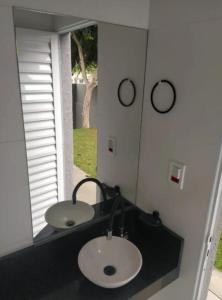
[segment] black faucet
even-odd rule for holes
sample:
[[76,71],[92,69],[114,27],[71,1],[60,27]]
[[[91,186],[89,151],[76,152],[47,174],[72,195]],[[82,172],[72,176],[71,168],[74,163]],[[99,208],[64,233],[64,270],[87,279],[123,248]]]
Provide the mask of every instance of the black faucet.
[[110,216],[107,233],[107,239],[112,239],[113,224],[114,220],[115,213],[119,206],[121,207],[121,211],[120,228],[120,236],[123,237],[124,237],[124,232],[125,214],[125,200],[122,196],[119,188],[118,186],[119,192],[118,190],[118,194],[116,197],[114,201],[114,203],[111,210]]
[[103,199],[103,201],[106,201],[107,199],[105,190],[103,185],[98,179],[89,177],[90,178],[86,178],[80,181],[76,186],[73,191],[72,198],[73,203],[75,206],[76,202],[76,197],[78,190],[81,186],[83,184],[87,182],[92,182],[96,183],[99,187],[101,191]]

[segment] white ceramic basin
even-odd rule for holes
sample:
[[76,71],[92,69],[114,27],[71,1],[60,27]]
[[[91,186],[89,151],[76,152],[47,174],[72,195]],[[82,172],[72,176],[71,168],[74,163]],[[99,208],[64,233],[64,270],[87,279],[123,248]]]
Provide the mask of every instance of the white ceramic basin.
[[86,203],[81,201],[77,201],[75,205],[73,205],[72,201],[64,201],[57,203],[49,208],[46,212],[45,215],[45,219],[48,224],[58,229],[64,229],[71,228],[77,225],[88,221],[92,219],[93,218],[95,213],[93,207]]
[[134,244],[127,240],[119,237],[113,236],[111,240],[108,240],[106,236],[102,236],[89,241],[83,246],[79,253],[78,260],[79,267],[84,276],[96,285],[107,288],[117,288],[126,284],[132,280],[139,272],[141,268],[142,264],[142,256],[138,248]]

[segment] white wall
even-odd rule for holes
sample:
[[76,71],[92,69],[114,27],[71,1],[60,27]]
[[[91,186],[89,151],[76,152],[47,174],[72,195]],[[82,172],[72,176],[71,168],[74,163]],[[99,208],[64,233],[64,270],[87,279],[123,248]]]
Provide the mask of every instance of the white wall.
[[70,35],[68,32],[67,34],[63,34],[59,36],[60,42],[60,49],[61,53],[60,62],[61,82],[62,104],[62,110],[63,144],[63,151],[64,161],[63,165],[64,169],[63,174],[64,172],[64,184],[65,200],[69,200],[72,199],[72,194],[74,186],[73,179],[73,110],[72,105],[73,101],[72,94],[71,59],[71,48]]
[[83,19],[74,17],[67,16],[63,16],[55,15],[47,13],[35,11],[32,11],[24,9],[14,8],[13,13],[14,23],[16,27],[45,31],[56,32],[62,30],[67,29],[68,26],[72,25],[81,21],[83,21]]
[[21,107],[16,56],[13,21],[11,9],[1,7],[0,12],[0,37],[1,41],[0,54],[0,64],[1,68],[0,77],[0,164],[0,250],[0,256],[32,244],[32,230],[30,206],[26,157],[23,124]]
[[[139,150],[141,117],[143,97],[143,92],[146,52],[147,31],[133,28],[103,23],[99,23],[98,30],[98,96],[97,101],[98,146],[98,178],[111,185],[120,185],[123,195],[135,203]],[[117,96],[117,92],[120,81],[125,78],[129,78],[134,81],[136,88],[136,98],[135,102],[132,106],[127,108],[122,106],[119,102]],[[116,138],[116,153],[114,157],[109,155],[107,150],[109,136]]]
[[7,5],[25,8],[51,12],[61,15],[61,14],[73,16],[83,18],[107,22],[129,26],[133,26],[141,28],[147,28],[148,24],[148,20],[149,0],[140,0],[138,5],[138,2],[134,0],[113,0],[109,1],[99,0],[62,0],[37,0],[39,1],[31,0],[0,0],[0,5]]
[[151,0],[150,10],[153,12],[150,12],[150,17],[149,28],[154,28],[168,26],[174,26],[180,24],[184,24],[203,21],[207,21],[215,19],[215,20],[222,17],[222,2],[219,0],[184,0]]
[[[159,210],[164,223],[185,239],[185,243],[180,278],[151,298],[153,300],[192,300],[199,261],[203,243],[206,239],[205,228],[210,200],[222,137],[222,106],[221,97],[222,75],[222,41],[221,37],[222,27],[222,19],[212,20],[222,14],[222,7],[219,1],[194,1],[152,0],[151,5],[151,21],[149,34],[146,82],[142,127],[141,148],[137,204],[146,211],[155,209]],[[175,85],[177,92],[177,102],[173,111],[165,115],[157,114],[152,108],[150,102],[150,95],[151,89],[155,82],[164,78],[171,80]],[[184,187],[182,191],[169,184],[167,179],[169,162],[171,160],[179,161],[187,165],[187,170]]]
[[49,14],[44,14],[36,12],[22,10],[20,9],[14,9],[13,15],[14,19],[14,23],[16,27],[31,29],[41,30],[46,31],[54,31],[54,16]]
[[68,28],[69,26],[79,22],[83,21],[83,19],[74,17],[66,16],[59,16],[55,15],[53,16],[54,30],[56,31],[60,31]]

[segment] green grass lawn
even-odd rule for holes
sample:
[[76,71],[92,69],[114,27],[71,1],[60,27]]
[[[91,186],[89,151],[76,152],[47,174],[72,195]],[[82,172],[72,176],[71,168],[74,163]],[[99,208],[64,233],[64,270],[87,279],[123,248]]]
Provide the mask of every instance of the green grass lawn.
[[221,235],[217,251],[216,259],[215,263],[215,267],[219,270],[222,271],[222,233]]
[[74,129],[73,132],[73,136],[74,158],[74,164],[89,175],[90,176],[96,177],[97,155],[97,129],[91,128],[89,129],[81,128],[79,129]]

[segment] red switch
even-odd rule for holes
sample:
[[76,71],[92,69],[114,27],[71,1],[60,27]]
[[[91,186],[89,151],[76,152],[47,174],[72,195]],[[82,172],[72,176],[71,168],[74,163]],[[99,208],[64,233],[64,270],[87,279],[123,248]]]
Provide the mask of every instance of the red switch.
[[173,184],[181,189],[183,189],[183,187],[185,172],[186,166],[183,164],[173,161],[170,162],[169,171],[168,180]]
[[171,180],[176,183],[179,184],[179,178],[175,177],[176,176],[171,176]]

